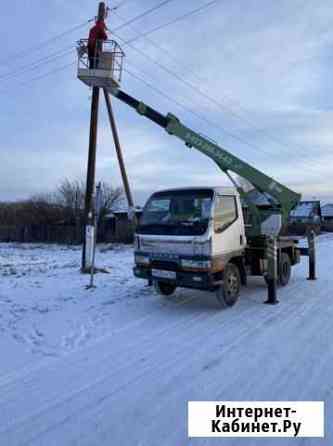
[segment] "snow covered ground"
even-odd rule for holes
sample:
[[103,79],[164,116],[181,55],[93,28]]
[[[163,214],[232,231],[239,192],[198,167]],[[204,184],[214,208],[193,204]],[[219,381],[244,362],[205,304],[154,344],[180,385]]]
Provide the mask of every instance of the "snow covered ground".
[[[110,274],[98,274],[96,290],[85,290],[90,277],[79,275],[80,249],[55,246],[0,244],[0,446],[44,445],[149,446],[216,445],[333,445],[333,255],[333,235],[322,235],[318,241],[318,282],[306,282],[307,270],[306,260],[295,268],[290,286],[279,291],[280,305],[274,307],[263,305],[267,292],[262,280],[253,279],[243,291],[239,304],[229,310],[220,310],[213,294],[180,289],[173,297],[165,299],[158,296],[141,281],[132,277],[132,253],[130,248],[117,247],[97,253],[98,265],[109,269]],[[191,440],[187,438],[187,400],[326,400],[326,439],[257,439]]]

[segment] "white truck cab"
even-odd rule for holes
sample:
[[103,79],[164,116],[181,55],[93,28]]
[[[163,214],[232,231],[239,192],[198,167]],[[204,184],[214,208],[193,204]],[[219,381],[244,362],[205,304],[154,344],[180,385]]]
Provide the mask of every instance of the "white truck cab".
[[177,287],[184,287],[211,290],[218,290],[224,281],[225,269],[227,265],[236,265],[235,269],[230,267],[234,276],[229,285],[232,300],[239,292],[241,277],[241,267],[246,246],[246,240],[241,201],[238,193],[234,188],[216,187],[203,187],[166,190],[154,193],[149,199],[143,211],[135,236],[135,265],[134,272],[136,276],[153,282],[159,293],[167,295],[173,293]]

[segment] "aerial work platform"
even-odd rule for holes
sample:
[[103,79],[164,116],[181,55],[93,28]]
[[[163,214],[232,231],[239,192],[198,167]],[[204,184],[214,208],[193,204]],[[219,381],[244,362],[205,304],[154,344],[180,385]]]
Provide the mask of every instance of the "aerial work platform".
[[88,47],[88,39],[81,39],[78,43],[77,51],[78,53],[78,78],[89,87],[95,87],[106,88],[107,90],[119,87],[122,76],[123,62],[125,55],[118,43],[112,40],[103,41],[99,45],[97,44],[93,55],[89,54]]

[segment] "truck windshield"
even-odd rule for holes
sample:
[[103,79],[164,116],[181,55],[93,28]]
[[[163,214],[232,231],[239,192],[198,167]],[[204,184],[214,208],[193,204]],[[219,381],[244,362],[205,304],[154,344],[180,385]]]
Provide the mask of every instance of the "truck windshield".
[[189,190],[169,191],[156,193],[148,201],[143,211],[137,231],[140,234],[163,235],[181,235],[185,236],[198,235],[202,235],[206,232],[211,213],[211,209],[213,197],[213,191],[208,189],[199,189],[197,190]]

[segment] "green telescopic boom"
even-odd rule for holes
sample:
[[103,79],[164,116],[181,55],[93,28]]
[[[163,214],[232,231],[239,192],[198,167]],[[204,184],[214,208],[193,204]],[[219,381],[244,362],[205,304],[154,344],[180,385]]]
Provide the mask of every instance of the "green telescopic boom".
[[262,211],[248,199],[247,195],[239,185],[230,176],[229,172],[233,172],[249,181],[259,192],[266,194],[265,196],[270,200],[271,206],[270,213],[280,213],[282,217],[282,223],[286,224],[291,210],[296,207],[301,198],[301,195],[291,190],[285,186],[232,154],[224,148],[214,143],[205,137],[194,131],[182,124],[178,118],[171,114],[164,115],[117,88],[108,89],[111,94],[137,111],[140,115],[144,116],[163,128],[171,135],[175,136],[182,140],[188,147],[193,147],[213,160],[223,172],[225,172],[234,183],[243,198],[248,204],[252,218],[253,229],[255,235],[260,235],[260,224],[268,217],[269,213]]

